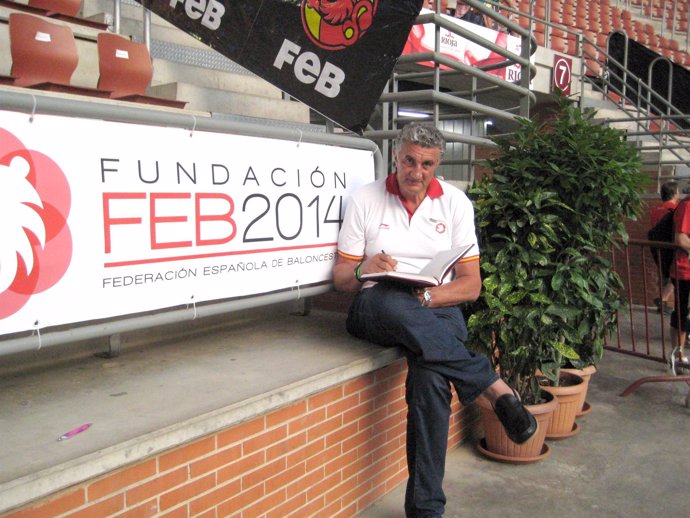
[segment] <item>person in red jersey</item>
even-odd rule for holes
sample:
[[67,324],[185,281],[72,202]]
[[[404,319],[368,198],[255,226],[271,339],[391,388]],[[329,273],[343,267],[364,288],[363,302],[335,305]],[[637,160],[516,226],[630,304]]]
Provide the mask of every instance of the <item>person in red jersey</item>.
[[[660,297],[655,299],[655,303],[659,312],[664,310],[674,291],[674,285],[671,281],[670,276],[670,268],[674,257],[674,253],[673,249],[653,248],[651,250],[653,258],[661,274],[661,292]],[[679,186],[677,182],[673,181],[663,183],[660,192],[662,203],[656,206],[652,209],[650,214],[651,222],[651,228],[655,227],[666,214],[674,211],[680,198]]]
[[678,360],[688,366],[688,358],[686,354],[686,344],[687,334],[690,329],[690,321],[688,321],[688,300],[690,293],[690,263],[688,255],[690,254],[690,202],[690,195],[686,195],[684,199],[679,202],[674,212],[674,242],[681,248],[676,250],[671,272],[672,282],[679,288],[675,298],[674,310],[671,315],[670,322],[671,327],[675,328],[676,345],[678,349]]

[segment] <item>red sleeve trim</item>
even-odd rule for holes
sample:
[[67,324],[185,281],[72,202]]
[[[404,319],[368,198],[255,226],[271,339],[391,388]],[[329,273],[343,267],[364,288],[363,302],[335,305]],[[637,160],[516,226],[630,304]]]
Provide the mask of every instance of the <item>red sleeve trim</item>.
[[337,250],[338,255],[343,258],[346,259],[359,262],[360,261],[364,259],[364,256],[359,256],[351,255],[341,251],[342,250]]

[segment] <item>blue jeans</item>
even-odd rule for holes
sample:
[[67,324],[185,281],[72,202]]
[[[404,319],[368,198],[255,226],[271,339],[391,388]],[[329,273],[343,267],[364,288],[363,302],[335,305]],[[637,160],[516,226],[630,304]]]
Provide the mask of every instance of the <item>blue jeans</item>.
[[458,307],[424,308],[410,289],[396,284],[380,283],[357,294],[348,314],[347,329],[351,335],[385,346],[405,346],[409,370],[406,382],[406,401],[408,405],[407,436],[407,459],[409,476],[405,500],[406,515],[410,518],[424,518],[443,515],[446,500],[442,487],[445,466],[451,397],[450,384],[454,386],[462,405],[467,405],[498,379],[486,357],[467,351],[464,345],[468,333],[462,313]]

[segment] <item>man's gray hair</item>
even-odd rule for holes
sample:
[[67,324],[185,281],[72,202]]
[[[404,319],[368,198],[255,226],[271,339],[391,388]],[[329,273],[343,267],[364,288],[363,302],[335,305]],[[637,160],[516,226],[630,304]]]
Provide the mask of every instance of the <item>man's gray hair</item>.
[[394,148],[396,152],[400,150],[404,142],[419,145],[428,148],[438,148],[440,151],[440,159],[444,155],[446,143],[444,138],[440,131],[434,125],[416,122],[412,122],[405,125],[399,132],[394,142]]

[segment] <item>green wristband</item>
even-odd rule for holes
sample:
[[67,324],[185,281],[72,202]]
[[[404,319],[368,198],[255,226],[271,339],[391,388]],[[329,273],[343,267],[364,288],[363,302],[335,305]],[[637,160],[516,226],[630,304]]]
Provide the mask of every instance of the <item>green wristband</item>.
[[360,274],[360,269],[364,261],[362,261],[358,263],[354,270],[355,275],[356,279],[360,282],[362,282],[362,279],[360,278],[361,272]]

